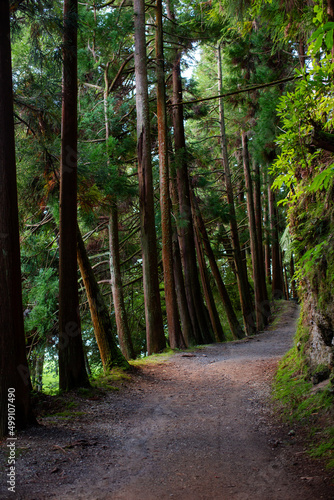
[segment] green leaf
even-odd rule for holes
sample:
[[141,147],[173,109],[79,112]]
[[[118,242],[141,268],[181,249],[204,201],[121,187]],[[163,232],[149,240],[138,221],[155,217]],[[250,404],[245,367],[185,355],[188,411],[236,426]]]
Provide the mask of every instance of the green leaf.
[[318,37],[315,43],[314,42],[313,50],[315,53],[318,52],[322,44],[323,38],[323,33],[321,33]]
[[312,41],[316,39],[317,39],[321,34],[322,36],[324,31],[323,26],[321,26],[313,33],[312,34],[310,38],[309,38],[307,43],[309,44],[313,42]]
[[334,176],[334,169],[333,167],[329,167],[314,177],[314,178],[311,184],[308,188],[309,193],[310,192],[314,192],[318,191],[322,189],[328,189],[329,186]]
[[333,29],[332,29],[326,33],[325,42],[328,50],[331,50],[333,46]]

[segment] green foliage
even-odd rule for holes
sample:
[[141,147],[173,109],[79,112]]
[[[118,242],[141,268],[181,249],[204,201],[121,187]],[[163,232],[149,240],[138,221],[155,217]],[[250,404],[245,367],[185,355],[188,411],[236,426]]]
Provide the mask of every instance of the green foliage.
[[[285,419],[291,422],[297,422],[303,425],[308,431],[310,435],[310,441],[309,446],[311,456],[320,457],[326,459],[330,467],[334,464],[328,460],[332,458],[334,447],[334,443],[332,438],[331,415],[333,411],[334,396],[330,384],[324,390],[312,391],[312,385],[310,379],[317,370],[310,371],[306,354],[306,349],[309,338],[309,334],[305,318],[301,317],[294,341],[294,345],[281,361],[278,369],[273,387],[273,397]],[[313,435],[312,427],[316,426],[318,422],[320,426],[317,435],[317,440],[313,444],[312,433]]]
[[334,173],[334,166],[325,169],[318,174],[312,179],[312,183],[307,188],[307,189],[310,193],[314,193],[318,191],[325,190],[327,191],[331,185],[333,181]]
[[[313,443],[310,452],[310,456],[318,458],[322,458],[326,460],[328,468],[334,468],[334,461],[333,457],[334,449],[334,427],[329,427],[324,430],[320,428],[317,434],[316,439]],[[321,442],[319,445],[319,433],[321,437]]]
[[38,274],[32,282],[32,287],[29,291],[28,298],[28,303],[31,307],[31,310],[28,315],[25,323],[28,331],[37,330],[41,337],[51,330],[54,325],[55,319],[54,313],[57,307],[58,283],[58,278],[55,271],[50,268],[40,269]]
[[57,368],[58,366],[58,359],[55,357],[52,359],[50,355],[47,354],[46,358],[46,362],[44,363],[43,370],[43,383],[42,385],[44,394],[57,395],[59,392],[59,377]]
[[308,329],[302,323],[300,319],[297,333],[294,340],[294,345],[286,355],[282,359],[279,365],[273,389],[273,395],[274,399],[279,400],[284,408],[285,415],[289,418],[295,418],[299,413],[299,407],[305,399],[305,396],[311,387],[311,383],[307,379],[307,374],[308,370],[305,355],[305,346],[308,340]]

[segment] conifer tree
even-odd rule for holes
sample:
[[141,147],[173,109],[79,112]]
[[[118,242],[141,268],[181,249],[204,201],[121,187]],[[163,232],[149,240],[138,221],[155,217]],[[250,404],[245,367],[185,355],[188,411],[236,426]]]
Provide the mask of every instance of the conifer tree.
[[0,294],[1,298],[0,317],[0,438],[9,433],[11,437],[15,437],[15,431],[25,427],[34,421],[31,408],[30,397],[31,382],[26,357],[21,284],[19,230],[17,196],[15,152],[12,79],[10,33],[9,2],[5,0],[0,3]]
[[60,172],[60,236],[59,259],[59,385],[61,390],[67,391],[77,387],[89,385],[85,365],[79,312],[77,264],[77,19],[78,13],[77,0],[64,0],[64,9],[63,66],[62,111],[61,163]]

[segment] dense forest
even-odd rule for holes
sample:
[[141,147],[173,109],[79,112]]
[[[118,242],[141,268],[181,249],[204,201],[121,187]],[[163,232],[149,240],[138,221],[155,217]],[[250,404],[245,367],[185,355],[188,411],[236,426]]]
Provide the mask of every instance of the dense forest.
[[[94,377],[118,367],[127,369],[133,359],[165,350],[239,339],[261,332],[270,322],[276,302],[282,299],[300,301],[301,313],[296,350],[307,359],[306,373],[329,378],[333,365],[334,287],[333,219],[334,88],[334,1],[260,0],[163,1],[125,0],[6,1],[0,2],[0,357],[0,401],[7,401],[8,389],[15,388],[17,429],[34,421],[30,399],[31,391],[66,391],[89,385]],[[1,404],[0,435],[6,435],[10,426],[6,404]]]

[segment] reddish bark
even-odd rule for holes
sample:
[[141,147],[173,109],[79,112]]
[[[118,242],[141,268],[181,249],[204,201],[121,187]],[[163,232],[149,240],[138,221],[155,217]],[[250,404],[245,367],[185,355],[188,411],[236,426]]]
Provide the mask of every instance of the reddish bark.
[[229,296],[220,273],[209,239],[206,228],[195,197],[194,200],[194,210],[196,225],[201,236],[205,251],[209,261],[212,273],[216,282],[219,294],[222,301],[233,338],[238,339],[243,338],[244,334],[235,313]]
[[251,255],[253,267],[253,275],[255,299],[256,327],[258,331],[261,331],[268,322],[267,309],[269,305],[268,301],[264,294],[264,289],[262,279],[264,275],[263,269],[260,265],[260,257],[259,242],[257,236],[257,230],[255,218],[255,213],[253,193],[252,182],[250,168],[247,137],[245,131],[242,134],[242,148],[244,172],[246,190],[247,200],[247,211],[248,215],[250,239]]
[[81,274],[85,288],[95,335],[105,373],[109,371],[115,366],[129,368],[129,365],[118,347],[114,334],[109,312],[98,284],[89,260],[79,228],[77,230],[77,258]]
[[86,373],[80,324],[77,273],[77,133],[77,0],[64,0],[63,66],[61,155],[60,178],[60,216],[59,267],[59,389],[66,391],[76,387],[89,385],[88,377]]
[[120,346],[122,352],[126,359],[135,359],[135,355],[131,336],[128,324],[127,316],[125,307],[121,274],[119,247],[118,220],[118,208],[115,202],[112,206],[109,221],[109,237],[110,259],[110,269],[112,293],[117,331]]
[[178,311],[174,277],[173,266],[172,230],[171,219],[171,208],[169,182],[168,147],[167,122],[166,100],[164,66],[162,16],[162,0],[156,0],[156,65],[157,87],[157,109],[158,131],[159,155],[160,177],[160,197],[161,219],[162,243],[162,258],[164,274],[164,284],[166,311],[168,327],[169,343],[171,348],[182,348],[186,347],[181,331]]
[[259,165],[256,161],[254,171],[255,175],[254,186],[254,199],[255,219],[257,242],[259,258],[260,274],[260,279],[263,299],[266,303],[265,318],[266,325],[271,313],[269,304],[268,300],[268,296],[266,280],[266,273],[264,253],[263,238],[263,222],[261,194],[261,178]]
[[[255,333],[256,329],[255,322],[255,313],[249,285],[244,263],[242,256],[235,210],[234,201],[234,196],[229,163],[228,156],[225,130],[224,107],[223,99],[220,97],[219,102],[220,128],[221,142],[222,160],[225,176],[226,193],[230,214],[230,224],[232,244],[237,275],[238,286],[245,330],[248,335]],[[220,45],[218,48],[218,68],[219,94],[223,94],[222,79],[222,69]]]
[[153,189],[149,111],[146,53],[145,26],[145,5],[143,0],[134,0],[135,49],[136,106],[137,112],[137,138],[139,197],[141,229],[141,240],[143,264],[143,276],[147,343],[147,350],[149,354],[155,353],[164,349],[166,345],[163,328],[159,288],[155,223]]
[[[26,358],[21,285],[20,255],[15,153],[13,107],[9,9],[9,1],[1,1],[0,6],[0,295],[1,299],[0,318],[0,438],[8,433],[8,404],[13,404],[12,408],[16,408],[14,430],[24,428],[27,424],[35,422],[31,409],[30,398],[31,382]],[[9,395],[13,395],[13,401],[9,400]]]
[[279,242],[278,227],[277,210],[275,200],[275,195],[269,186],[268,196],[269,200],[269,211],[270,221],[271,241],[272,263],[272,288],[273,298],[280,298],[285,296],[285,292],[284,288],[282,266],[281,267],[280,247]]
[[[197,343],[195,338],[189,311],[182,268],[181,256],[176,225],[174,223],[173,228],[172,243],[173,241],[173,265],[174,277],[178,307],[182,328],[182,333],[186,346],[188,347]],[[172,207],[173,214],[175,219],[177,218],[179,213],[178,208],[178,201],[176,185],[176,180],[171,177],[170,188],[170,192],[173,206]]]

